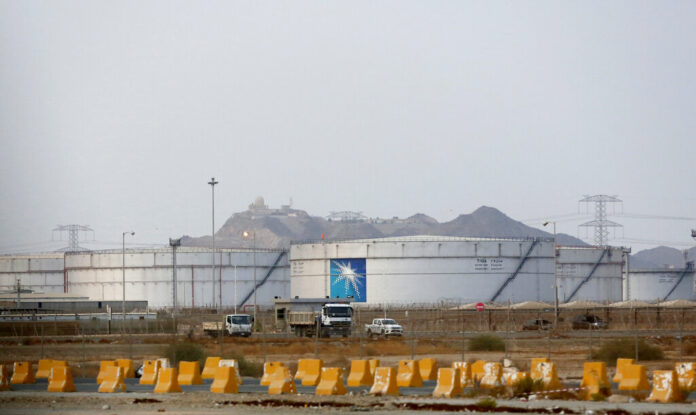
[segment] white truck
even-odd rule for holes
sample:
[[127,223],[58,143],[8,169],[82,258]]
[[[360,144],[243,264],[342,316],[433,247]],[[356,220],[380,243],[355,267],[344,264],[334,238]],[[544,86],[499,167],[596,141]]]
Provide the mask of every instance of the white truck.
[[219,335],[220,331],[223,331],[224,335],[235,336],[249,337],[252,333],[253,317],[247,314],[229,314],[231,315],[226,315],[224,321],[208,322],[203,322],[203,329],[204,333],[213,336]]
[[353,309],[350,304],[353,299],[331,298],[315,298],[303,299],[297,298],[275,300],[275,318],[276,328],[281,331],[294,332],[296,336],[302,336],[313,337],[317,335],[317,330],[320,337],[328,337],[335,335],[348,338],[351,334]]
[[403,332],[402,326],[398,324],[395,320],[386,318],[377,318],[373,320],[371,324],[365,324],[365,330],[369,337],[376,336],[402,336]]

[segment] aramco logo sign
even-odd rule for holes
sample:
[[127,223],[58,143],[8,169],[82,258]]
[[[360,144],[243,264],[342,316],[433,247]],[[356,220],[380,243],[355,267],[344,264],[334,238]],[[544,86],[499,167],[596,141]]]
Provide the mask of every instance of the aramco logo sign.
[[366,302],[366,261],[364,258],[360,259],[351,258],[353,259],[334,259],[330,260],[330,284],[331,298],[347,298],[352,296],[355,302]]

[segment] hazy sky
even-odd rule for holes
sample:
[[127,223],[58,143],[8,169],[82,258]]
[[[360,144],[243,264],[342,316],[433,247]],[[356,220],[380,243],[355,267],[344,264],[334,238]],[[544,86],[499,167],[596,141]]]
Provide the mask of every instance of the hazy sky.
[[[215,191],[217,225],[261,195],[274,207],[293,198],[295,207],[322,216],[333,210],[359,210],[372,217],[408,216],[421,211],[443,222],[484,205],[493,206],[519,220],[576,213],[583,194],[615,194],[624,200],[624,213],[696,218],[696,2],[516,1],[396,1],[291,1],[0,1],[0,252],[22,248],[45,249],[56,224],[90,224],[99,241],[120,243],[122,231],[135,229],[134,242],[158,244],[173,236],[210,234],[211,175],[220,179]],[[612,243],[641,249],[666,241],[688,247],[696,220],[614,218],[626,226]],[[558,231],[578,235],[577,219],[558,221]]]

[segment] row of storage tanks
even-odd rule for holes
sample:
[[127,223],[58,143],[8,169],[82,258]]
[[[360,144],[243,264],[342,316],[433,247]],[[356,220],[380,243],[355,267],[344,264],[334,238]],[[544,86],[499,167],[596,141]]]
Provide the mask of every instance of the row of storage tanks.
[[416,304],[490,302],[500,303],[530,301],[553,302],[557,290],[560,303],[579,300],[610,302],[626,300],[660,301],[679,299],[695,300],[693,270],[631,270],[627,251],[619,247],[555,247],[552,238],[474,238],[421,236],[363,240],[310,242],[292,244],[289,251],[279,250],[220,249],[215,252],[215,269],[211,251],[203,248],[179,247],[176,254],[176,284],[174,280],[173,253],[171,249],[126,250],[125,254],[120,250],[8,256],[0,256],[0,292],[16,292],[17,280],[24,291],[68,293],[105,301],[123,299],[124,278],[126,300],[147,300],[150,307],[192,307],[252,307],[254,303],[254,286],[256,281],[256,304],[269,307],[275,297],[353,297],[354,301],[369,304]]

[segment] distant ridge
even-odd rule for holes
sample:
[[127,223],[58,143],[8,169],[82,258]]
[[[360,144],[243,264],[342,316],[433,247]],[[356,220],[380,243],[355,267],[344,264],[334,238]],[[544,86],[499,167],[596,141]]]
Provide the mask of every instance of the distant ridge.
[[[256,232],[256,247],[271,248],[286,248],[294,241],[321,240],[323,235],[326,240],[378,238],[382,237],[426,235],[476,237],[553,237],[552,233],[528,226],[509,217],[494,207],[482,206],[469,214],[461,214],[451,221],[440,223],[435,219],[422,213],[415,214],[407,218],[371,219],[360,221],[331,221],[321,217],[311,216],[305,211],[284,207],[280,209],[270,209],[264,205],[262,198],[257,198],[256,202],[250,205],[249,210],[233,214],[216,233],[216,245],[220,247],[250,247],[252,242],[241,237],[244,231]],[[196,237],[183,236],[182,244],[188,246],[210,246],[210,236]],[[588,246],[582,240],[566,234],[557,234],[557,240],[560,245],[579,246]]]

